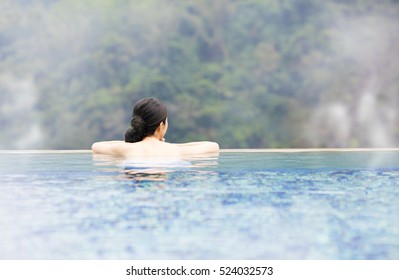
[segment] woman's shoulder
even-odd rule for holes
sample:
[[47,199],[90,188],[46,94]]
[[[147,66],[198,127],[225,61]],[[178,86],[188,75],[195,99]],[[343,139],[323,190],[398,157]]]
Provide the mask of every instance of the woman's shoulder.
[[117,156],[123,156],[130,150],[135,149],[136,143],[128,143],[124,141],[103,141],[101,142],[97,142],[93,144],[91,148],[93,152],[93,153],[104,154],[112,155]]

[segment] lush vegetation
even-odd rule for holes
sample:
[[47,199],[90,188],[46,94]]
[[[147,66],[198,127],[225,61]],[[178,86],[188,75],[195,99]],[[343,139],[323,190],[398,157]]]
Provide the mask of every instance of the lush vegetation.
[[219,142],[222,148],[349,147],[397,146],[399,142],[399,47],[399,1],[389,0],[376,1],[372,0],[249,0],[245,1],[229,0],[152,0],[140,1],[118,0],[1,0],[0,9],[0,148],[55,148],[64,149],[89,148],[92,142],[101,140],[122,139],[130,119],[132,104],[138,99],[151,96],[159,98],[168,106],[170,129],[167,135],[167,141],[178,142],[207,139]]

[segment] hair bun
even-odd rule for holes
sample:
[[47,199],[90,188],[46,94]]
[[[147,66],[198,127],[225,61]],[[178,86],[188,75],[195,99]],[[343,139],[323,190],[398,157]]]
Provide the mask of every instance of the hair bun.
[[126,130],[125,135],[125,142],[137,142],[142,140],[144,135],[145,129],[145,122],[140,116],[136,115],[132,117],[131,123],[131,127]]

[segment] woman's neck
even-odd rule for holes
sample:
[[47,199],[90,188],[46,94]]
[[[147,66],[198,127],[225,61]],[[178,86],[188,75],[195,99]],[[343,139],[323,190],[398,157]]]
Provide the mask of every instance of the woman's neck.
[[147,136],[142,140],[149,141],[162,141],[154,135],[149,135],[151,136]]

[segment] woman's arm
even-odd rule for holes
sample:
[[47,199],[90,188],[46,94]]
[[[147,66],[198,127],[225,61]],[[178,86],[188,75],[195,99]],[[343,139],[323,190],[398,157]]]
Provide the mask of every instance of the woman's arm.
[[204,141],[200,141],[198,142],[192,142],[180,144],[176,144],[174,145],[178,146],[183,156],[184,155],[206,154],[208,153],[218,153],[219,151],[219,146],[216,142]]
[[124,141],[103,141],[101,142],[97,142],[92,145],[92,149],[93,153],[104,154],[119,156],[123,155],[123,151],[126,144]]
[[215,143],[214,142],[206,141],[198,141],[194,142],[180,143],[178,143],[174,144],[181,147],[196,146],[203,145],[211,143]]

